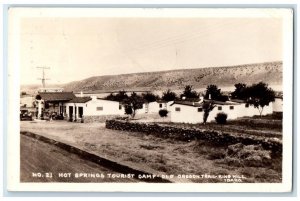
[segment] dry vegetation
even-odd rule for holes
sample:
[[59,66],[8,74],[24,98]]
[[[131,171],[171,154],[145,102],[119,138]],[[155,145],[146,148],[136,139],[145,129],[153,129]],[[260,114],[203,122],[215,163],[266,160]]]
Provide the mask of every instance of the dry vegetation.
[[[262,161],[268,158],[268,153],[258,147],[240,147],[240,149],[235,149],[236,154],[230,153],[230,148],[221,146],[216,146],[203,141],[181,142],[168,139],[162,139],[152,136],[136,132],[130,132],[105,129],[104,124],[94,123],[87,124],[73,123],[62,121],[37,123],[27,122],[21,122],[21,131],[27,131],[46,136],[75,146],[102,156],[149,172],[179,175],[201,175],[205,174],[210,175],[244,175],[242,182],[281,182],[281,156],[270,156],[268,163],[262,163],[258,165],[260,161]],[[190,179],[194,182],[224,182],[224,179],[214,178],[203,178],[199,179]],[[253,159],[245,157],[250,152],[255,156]],[[249,162],[244,162],[246,158]],[[185,179],[180,182],[188,181]]]
[[138,73],[113,76],[96,76],[87,79],[66,84],[63,88],[70,91],[93,91],[97,90],[101,91],[118,90],[126,89],[137,90],[159,90],[163,88],[180,89],[187,85],[192,85],[195,89],[211,84],[212,79],[217,86],[232,86],[235,84],[240,82],[248,84],[256,83],[262,80],[270,85],[274,84],[277,85],[282,85],[282,62],[266,62],[268,63],[251,64],[223,67],[203,68],[193,69],[175,70],[156,72]]

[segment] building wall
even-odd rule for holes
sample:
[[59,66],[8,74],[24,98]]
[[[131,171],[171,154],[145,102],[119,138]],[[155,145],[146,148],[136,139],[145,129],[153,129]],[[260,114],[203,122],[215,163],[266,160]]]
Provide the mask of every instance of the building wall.
[[[171,108],[171,120],[172,122],[193,123],[202,123],[203,119],[204,111],[198,111],[198,107],[187,106],[185,105],[174,104]],[[241,106],[239,105],[216,105],[212,111],[210,112],[208,117],[207,122],[215,121],[215,116],[216,118],[217,114],[223,112],[227,114],[227,119],[235,119],[239,117],[240,113],[239,113]],[[181,108],[181,111],[176,111],[175,108],[179,108],[177,107]],[[233,106],[233,109],[230,109],[230,106]],[[221,110],[219,110],[219,107],[221,107]]]
[[138,110],[137,109],[137,114],[152,114],[157,113],[158,115],[159,110],[166,109],[166,110],[170,110],[170,105],[174,102],[172,101],[164,103],[153,102],[149,103],[145,103],[143,104],[143,108]]
[[[189,106],[183,105],[175,104],[170,107],[171,113],[171,122],[190,123],[199,123],[203,122],[203,112],[198,112],[198,108],[196,107]],[[176,111],[176,108],[180,108],[180,111]]]
[[[83,114],[84,116],[87,108],[85,103],[64,103],[66,104],[62,105],[66,107],[66,115],[65,115],[69,121],[70,117],[69,110],[70,105],[71,106],[73,107],[73,114],[72,119],[78,119],[79,119],[79,111],[78,107],[83,107]],[[77,114],[76,118],[75,117],[75,107],[77,108],[76,111],[77,113],[76,116]]]
[[[255,116],[256,115],[260,115],[258,108],[255,108],[253,105],[249,105],[249,107],[242,111],[245,113],[244,116],[249,117]],[[273,113],[272,104],[271,102],[269,105],[270,106],[265,106],[263,109],[262,115],[272,114]]]
[[146,109],[146,105],[148,104],[148,112],[146,113],[157,113],[160,111],[158,110],[167,109],[167,103],[160,103],[156,102],[153,102],[149,103],[144,104],[145,106],[145,111]]
[[49,104],[49,108],[44,110],[49,112],[49,114],[50,114],[54,112],[56,112],[58,115],[60,112],[59,104],[58,103],[56,104]]
[[[240,117],[250,117],[256,115],[260,115],[259,110],[253,106],[249,105],[249,107],[246,107],[244,103],[243,104],[233,105],[216,105],[216,107],[210,112],[208,117],[207,122],[211,122],[215,121],[215,116],[216,118],[217,114],[223,112],[227,114],[227,118],[228,120],[232,120],[236,119]],[[202,123],[203,121],[203,116],[204,112],[198,112],[198,107],[196,107],[188,106],[184,105],[175,104],[171,106],[171,122],[192,123]],[[272,109],[272,103],[270,103],[269,106],[264,107],[262,115],[272,114],[273,110]],[[180,112],[175,110],[175,108],[180,108],[181,110]],[[233,109],[230,109],[230,106],[233,106]],[[221,110],[219,110],[219,107],[221,107]]]
[[82,107],[83,109],[83,116],[86,117],[91,116],[96,117],[94,116],[113,115],[124,115],[125,111],[123,106],[122,105],[120,110],[119,106],[120,106],[119,102],[105,100],[99,99],[93,99],[95,100],[91,100],[85,103],[65,103],[64,106],[66,106],[66,115],[69,119],[70,118],[69,109],[70,106],[73,106],[73,118],[74,120],[75,107],[76,105],[77,114],[76,118],[79,118],[79,111],[78,107]]
[[281,98],[275,98],[275,101],[273,103],[273,111],[276,112],[283,112],[283,99]]
[[[113,101],[104,100],[100,99],[95,99],[97,100],[91,100],[86,103],[86,110],[84,113],[84,115],[88,116],[107,115],[123,115],[125,112],[124,108],[119,102]],[[102,110],[98,110],[96,109],[100,107],[102,107]],[[118,107],[121,106],[121,108]]]

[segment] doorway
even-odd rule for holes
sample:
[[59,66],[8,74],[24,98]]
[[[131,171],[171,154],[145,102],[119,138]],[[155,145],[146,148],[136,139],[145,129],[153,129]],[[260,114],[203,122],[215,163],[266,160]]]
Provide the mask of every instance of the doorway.
[[69,106],[69,120],[72,121],[73,121],[73,106]]

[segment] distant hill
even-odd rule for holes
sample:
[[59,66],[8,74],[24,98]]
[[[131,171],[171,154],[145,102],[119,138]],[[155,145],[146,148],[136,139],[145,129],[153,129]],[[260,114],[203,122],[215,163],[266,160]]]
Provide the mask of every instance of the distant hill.
[[[42,85],[40,84],[31,84],[29,85],[21,85],[20,90],[22,92],[26,92],[27,94],[31,94],[31,95],[36,93],[38,89],[42,88]],[[61,88],[62,86],[63,85],[53,84],[47,84],[47,87],[50,88]]]
[[[270,86],[275,85],[282,85],[282,62],[278,61],[272,62],[221,67],[214,67],[191,69],[174,70],[139,73],[115,75],[97,76],[88,78],[80,81],[76,81],[61,85],[52,85],[47,87],[62,87],[66,91],[71,91],[78,92],[82,91],[86,93],[91,92],[108,92],[122,90],[132,91],[130,90],[143,91],[147,90],[158,91],[169,89],[176,90],[182,90],[187,85],[191,85],[196,89],[201,89],[206,88],[207,85],[214,84],[220,87],[232,87],[237,83],[253,84],[262,81],[268,83]],[[41,87],[40,85],[28,85],[26,86],[21,86],[21,91],[25,91],[31,93]]]
[[79,81],[75,81],[61,86],[67,91],[73,91],[77,92],[81,91],[86,92],[105,92],[121,90],[164,90],[169,88],[173,90],[183,89],[184,85],[192,85],[195,89],[200,88],[204,88],[210,84],[214,84],[220,87],[227,87],[232,86],[236,83],[240,83],[253,84],[262,81],[267,83],[270,85],[282,85],[282,62],[277,62],[271,62],[222,67],[215,67],[192,69],[188,69],[164,71],[151,72],[127,74],[116,75],[98,76],[92,77]]

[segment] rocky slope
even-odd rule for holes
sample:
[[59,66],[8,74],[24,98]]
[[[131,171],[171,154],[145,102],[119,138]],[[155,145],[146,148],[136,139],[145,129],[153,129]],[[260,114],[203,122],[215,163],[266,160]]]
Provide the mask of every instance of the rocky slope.
[[117,75],[97,76],[79,81],[75,81],[64,85],[65,91],[90,91],[107,92],[121,90],[163,90],[169,88],[174,90],[181,89],[186,85],[191,85],[195,88],[204,88],[210,84],[214,84],[220,87],[227,87],[232,86],[236,83],[243,83],[250,84],[262,81],[267,83],[270,85],[282,85],[282,62],[266,62],[268,63],[251,64],[234,66],[224,67],[215,67],[205,68],[176,70],[127,74]]

